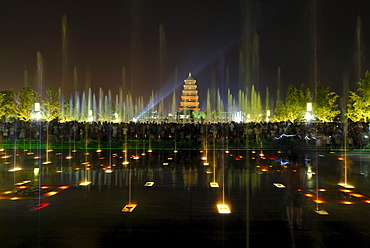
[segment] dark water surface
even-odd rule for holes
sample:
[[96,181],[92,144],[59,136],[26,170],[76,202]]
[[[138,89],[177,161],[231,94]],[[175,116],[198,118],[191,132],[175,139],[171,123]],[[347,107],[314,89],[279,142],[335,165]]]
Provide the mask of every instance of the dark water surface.
[[[128,165],[123,165],[125,154],[121,149],[103,149],[100,153],[95,150],[78,149],[75,153],[70,149],[49,151],[47,159],[44,150],[38,151],[8,150],[4,151],[0,163],[0,247],[123,247],[129,245],[160,245],[166,247],[187,247],[191,245],[201,245],[205,247],[270,247],[279,244],[283,247],[331,247],[336,244],[342,247],[357,245],[363,247],[369,245],[370,232],[368,215],[370,211],[370,187],[368,174],[370,165],[370,155],[366,152],[347,152],[347,182],[355,187],[346,193],[338,183],[344,180],[343,166],[345,154],[337,152],[296,151],[299,163],[305,168],[302,194],[312,194],[311,198],[304,195],[303,212],[304,225],[302,229],[288,230],[284,196],[286,189],[275,187],[273,183],[286,184],[284,177],[285,165],[289,157],[288,151],[233,150],[228,153],[223,150],[210,151],[188,150],[173,151],[155,150],[149,152],[144,148],[127,150]],[[229,204],[231,214],[219,214],[216,206],[220,203]],[[138,205],[132,213],[122,213],[121,209],[130,202]],[[312,211],[320,208],[329,212],[329,216],[321,216]],[[317,192],[322,204],[316,205],[314,201]],[[209,183],[214,181],[219,184],[219,188],[211,188]],[[155,183],[152,187],[143,186],[148,181]],[[207,162],[201,159],[207,154]],[[83,187],[82,182],[90,182]]]

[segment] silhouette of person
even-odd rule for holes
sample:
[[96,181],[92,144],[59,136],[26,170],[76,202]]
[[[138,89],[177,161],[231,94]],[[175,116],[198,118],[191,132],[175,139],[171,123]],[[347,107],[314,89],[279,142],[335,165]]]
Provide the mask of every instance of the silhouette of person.
[[287,167],[284,172],[286,187],[286,207],[288,223],[290,229],[294,229],[294,223],[300,230],[302,227],[302,223],[303,211],[302,206],[303,198],[301,192],[303,188],[305,172],[304,171],[304,167],[298,162],[298,158],[296,153],[292,152],[289,156],[289,163]]

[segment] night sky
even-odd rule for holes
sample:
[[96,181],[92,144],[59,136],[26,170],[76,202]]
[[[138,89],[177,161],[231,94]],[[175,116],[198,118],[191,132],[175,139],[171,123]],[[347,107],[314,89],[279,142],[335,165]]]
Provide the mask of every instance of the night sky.
[[[69,95],[73,90],[73,67],[77,68],[79,84],[77,90],[85,89],[85,75],[91,73],[91,87],[95,93],[101,86],[105,91],[110,89],[115,93],[122,84],[122,66],[126,68],[126,87],[134,94],[148,96],[152,90],[159,90],[164,95],[175,87],[180,92],[182,82],[191,71],[197,82],[201,95],[205,94],[207,88],[214,86],[225,88],[224,70],[227,66],[229,70],[229,85],[234,93],[238,91],[239,70],[238,66],[240,42],[242,34],[242,16],[239,0],[196,0],[143,0],[134,8],[133,1],[58,1],[54,0],[42,1],[8,1],[0,1],[0,90],[11,89],[18,91],[24,84],[24,71],[28,70],[29,84],[35,88],[36,56],[37,50],[42,53],[44,61],[44,87],[60,87],[62,79],[62,44],[61,31],[62,16],[67,15],[68,31],[68,86],[63,90]],[[302,84],[311,85],[312,71],[312,29],[310,25],[310,0],[260,0],[258,5],[256,25],[260,43],[259,88],[262,92],[267,85],[272,93],[276,90],[277,68],[281,67],[282,83],[285,90],[289,83],[298,86]],[[350,70],[350,88],[355,90],[354,61],[356,20],[359,14],[362,19],[364,57],[370,58],[370,28],[369,1],[329,0],[317,0],[317,32],[318,80],[341,95],[342,75],[345,70]],[[160,55],[159,23],[163,23],[165,38],[162,42],[166,52]],[[159,59],[161,55],[164,60],[163,84],[159,84]],[[135,70],[131,70],[132,54],[136,54],[134,59],[137,66]],[[363,66],[364,70],[370,68],[369,61],[365,59]],[[132,39],[135,35],[136,50],[132,52]],[[178,77],[175,83],[175,70],[178,66]]]

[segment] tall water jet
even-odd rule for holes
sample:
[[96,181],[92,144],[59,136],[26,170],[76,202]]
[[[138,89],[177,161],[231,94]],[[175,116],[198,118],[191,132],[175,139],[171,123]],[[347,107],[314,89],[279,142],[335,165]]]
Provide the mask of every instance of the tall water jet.
[[363,76],[363,65],[364,61],[363,50],[364,50],[362,29],[362,21],[360,16],[358,16],[356,23],[356,28],[355,39],[356,45],[355,43],[356,48],[355,55],[355,81],[356,83],[360,81],[360,80]]
[[176,101],[177,103],[176,98],[176,93],[177,92],[173,91],[172,99],[171,110],[171,114],[174,115],[176,114],[177,110]]
[[68,72],[68,49],[67,30],[67,19],[66,15],[63,15],[62,18],[62,64],[62,94],[66,95],[65,94],[67,93],[66,90],[69,89],[68,80],[69,75]]
[[131,58],[130,67],[131,71],[130,72],[130,84],[127,90],[136,96],[137,91],[135,89],[134,85],[140,84],[141,79],[140,75],[142,74],[140,70],[141,56],[141,47],[142,49],[141,40],[141,24],[140,13],[141,11],[140,0],[132,0],[131,25],[131,42],[130,46],[131,55],[130,53]]
[[29,77],[28,72],[26,69],[24,72],[24,87],[30,87],[29,82]]
[[252,47],[252,84],[254,85],[255,89],[260,90],[259,87],[259,68],[260,62],[259,49],[260,51],[259,44],[259,36],[257,32],[255,32],[253,36]]
[[[309,88],[317,89],[318,76],[318,72],[317,43],[317,0],[312,0],[311,2],[310,0],[311,18],[311,27],[310,25],[311,31],[311,35],[312,59],[312,72],[311,81],[309,85],[312,85]],[[314,98],[316,97],[315,95]]]
[[225,71],[225,89],[229,89],[230,88],[229,81],[229,76],[230,78],[229,73],[229,68],[230,67],[226,66]]
[[211,102],[210,95],[210,91],[208,88],[207,92],[206,105],[206,119],[208,122],[211,121]]
[[265,103],[265,109],[266,119],[265,119],[267,123],[269,121],[268,116],[269,115],[268,112],[270,111],[271,107],[271,101],[270,96],[269,89],[270,88],[266,87]]
[[276,102],[280,102],[282,100],[281,97],[281,70],[280,66],[278,66],[277,73],[277,85]]
[[38,103],[42,101],[43,83],[43,59],[42,55],[40,51],[38,51],[37,54],[37,64],[36,81],[38,87],[39,97]]
[[164,84],[164,79],[166,62],[167,52],[167,48],[165,32],[163,23],[160,23],[159,28],[159,52],[158,50],[159,56],[159,90],[162,90],[162,88]]
[[241,46],[239,50],[239,89],[250,89],[252,81],[251,65],[252,37],[253,29],[252,31],[253,23],[252,18],[253,6],[253,1],[240,1],[242,18],[242,29]]
[[346,117],[347,112],[347,108],[349,93],[349,71],[347,70],[345,70],[342,75],[342,92],[341,96],[342,104],[341,103],[342,122],[347,122],[347,115]]
[[228,112],[232,112],[235,111],[233,107],[234,106],[233,103],[233,99],[230,89],[227,89],[227,100]]
[[78,88],[78,75],[77,68],[75,65],[73,73],[73,84],[74,92],[77,92]]
[[85,92],[88,92],[88,89],[91,88],[91,72],[90,68],[87,68],[85,72]]
[[122,90],[125,94],[127,91],[127,87],[126,72],[126,67],[124,66],[122,66]]
[[[37,72],[36,74],[38,87],[39,89],[39,95],[38,106],[41,106],[39,105],[42,101],[43,83],[43,60],[42,55],[40,51],[38,51],[37,54]],[[42,175],[42,166],[41,159],[39,158],[38,161],[38,172],[39,170],[38,177],[38,189],[39,187],[38,193],[39,191],[38,198],[38,206],[40,206],[41,202],[41,195]],[[39,136],[38,157],[39,157],[41,157],[42,143],[42,124],[40,121],[39,126]],[[35,107],[36,109],[36,105],[35,103]],[[40,111],[40,109],[37,110]]]

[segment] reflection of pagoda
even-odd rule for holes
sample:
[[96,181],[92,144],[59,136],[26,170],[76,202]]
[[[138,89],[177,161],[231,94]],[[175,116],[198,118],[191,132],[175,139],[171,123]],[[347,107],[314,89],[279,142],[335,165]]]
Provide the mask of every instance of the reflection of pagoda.
[[198,97],[198,92],[196,82],[197,81],[193,78],[192,77],[190,72],[188,78],[183,82],[185,83],[183,86],[182,95],[181,97],[182,101],[180,102],[180,106],[179,110],[184,112],[189,111],[189,112],[194,111],[200,111]]

